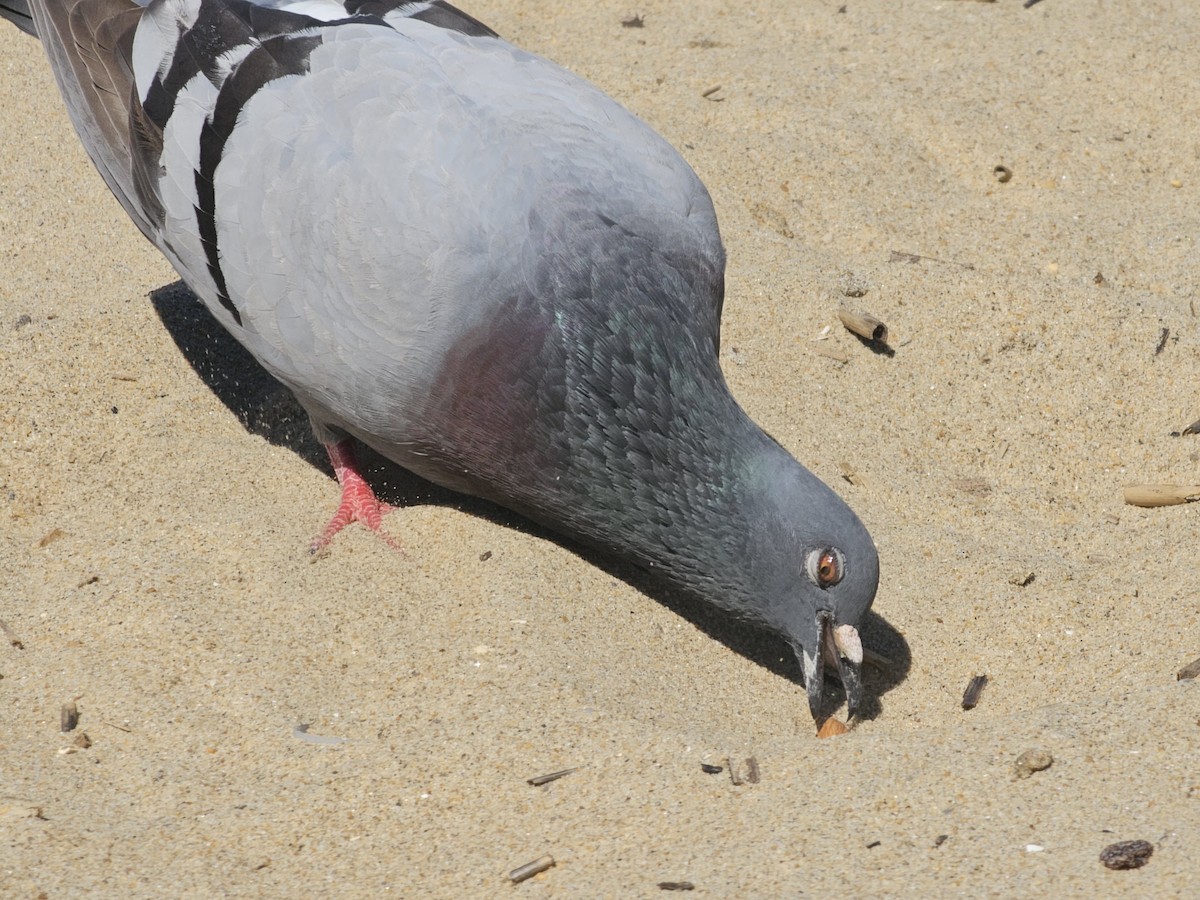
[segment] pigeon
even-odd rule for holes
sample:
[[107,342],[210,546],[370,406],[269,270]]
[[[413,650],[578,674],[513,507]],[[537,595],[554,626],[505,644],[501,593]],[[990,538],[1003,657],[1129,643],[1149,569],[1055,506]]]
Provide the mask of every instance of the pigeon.
[[594,86],[544,58],[522,51],[448,3],[387,0],[0,0],[0,12],[40,38],[82,144],[127,214],[226,330],[298,398],[329,456],[342,491],[341,505],[314,546],[324,546],[351,521],[382,532],[383,505],[358,470],[356,441],[433,483],[495,502],[580,543],[650,572],[660,583],[785,638],[798,656],[813,717],[821,721],[825,670],[836,667],[852,718],[861,705],[862,623],[880,579],[877,549],[862,522],[838,496],[749,418],[731,394],[718,363],[725,259],[712,200],[697,175],[665,139]]

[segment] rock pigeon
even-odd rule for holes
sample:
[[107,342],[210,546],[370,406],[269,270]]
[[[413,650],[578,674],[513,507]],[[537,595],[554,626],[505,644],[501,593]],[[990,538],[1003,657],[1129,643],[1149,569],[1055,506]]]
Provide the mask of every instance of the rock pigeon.
[[846,504],[751,420],[732,397],[718,363],[725,258],[711,197],[686,162],[648,126],[592,85],[543,58],[522,51],[442,0],[0,0],[4,14],[40,37],[83,146],[126,212],[224,327],[297,396],[331,459],[344,499],[317,546],[355,519],[379,531],[383,507],[356,467],[354,439],[430,481],[496,502],[569,537],[639,566],[735,617],[774,630],[792,645],[803,669],[812,715],[821,718],[824,665],[837,666],[853,717],[861,700],[859,624],[877,594],[878,556],[868,532]]

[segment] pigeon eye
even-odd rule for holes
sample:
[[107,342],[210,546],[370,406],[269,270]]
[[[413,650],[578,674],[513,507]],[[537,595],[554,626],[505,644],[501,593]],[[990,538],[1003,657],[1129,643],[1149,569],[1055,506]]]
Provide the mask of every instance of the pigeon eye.
[[845,567],[844,559],[840,551],[835,548],[822,548],[809,551],[806,561],[806,572],[815,585],[823,589],[827,588],[841,581],[844,575]]

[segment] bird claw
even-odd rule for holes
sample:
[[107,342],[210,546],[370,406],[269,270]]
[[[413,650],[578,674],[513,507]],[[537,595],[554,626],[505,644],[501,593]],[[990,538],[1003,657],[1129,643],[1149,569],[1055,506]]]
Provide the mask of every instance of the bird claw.
[[336,512],[320,535],[310,544],[309,553],[314,555],[327,547],[338,533],[351,523],[357,521],[378,535],[386,544],[399,552],[404,552],[401,543],[382,529],[382,516],[395,507],[379,500],[361,474],[351,442],[347,439],[336,443],[324,445],[342,490],[342,499]]

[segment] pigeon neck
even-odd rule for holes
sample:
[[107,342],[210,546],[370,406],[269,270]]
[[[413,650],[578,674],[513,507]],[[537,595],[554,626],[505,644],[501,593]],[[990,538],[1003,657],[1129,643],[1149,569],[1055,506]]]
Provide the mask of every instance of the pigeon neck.
[[529,515],[648,570],[669,584],[703,595],[734,610],[747,609],[748,569],[754,565],[751,546],[752,518],[763,514],[768,471],[795,461],[743,413],[717,371],[714,377],[696,384],[694,391],[678,390],[670,396],[672,413],[641,429],[616,425],[572,447],[552,482],[545,485],[552,495],[541,497]]

